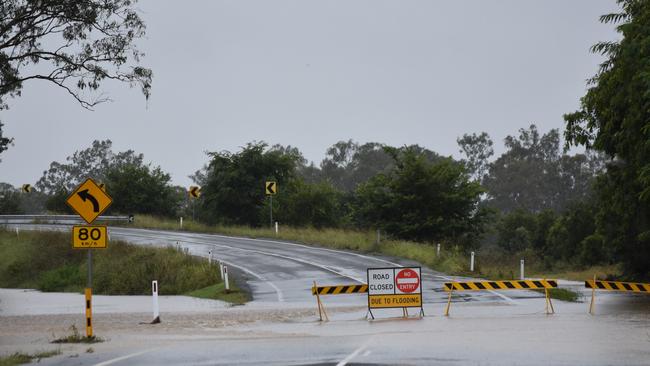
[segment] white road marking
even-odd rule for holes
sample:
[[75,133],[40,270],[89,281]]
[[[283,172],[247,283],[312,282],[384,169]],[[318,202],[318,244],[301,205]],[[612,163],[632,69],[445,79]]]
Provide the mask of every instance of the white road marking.
[[284,298],[283,293],[280,288],[279,288],[272,282],[266,279],[262,276],[246,268],[228,261],[222,261],[224,260],[220,261],[228,265],[239,269],[245,272],[250,274],[260,280],[265,282],[266,283],[276,291],[278,297],[278,301],[280,302],[284,302]]
[[[345,366],[362,352],[365,351],[369,343],[371,342],[372,338],[371,338],[353,352],[347,356],[336,365],[337,366]],[[365,355],[369,354],[370,352],[371,351],[366,351]]]
[[233,238],[242,240],[257,241],[279,244],[286,245],[296,246],[305,248],[310,249],[314,249],[341,254],[344,254],[382,262],[387,263],[396,267],[402,267],[402,265],[380,258],[368,256],[366,255],[339,250],[317,247],[301,244],[270,240],[262,239],[258,239],[239,237],[232,237],[215,234],[211,235],[224,238]]
[[94,365],[95,366],[107,366],[127,359],[141,355],[147,353],[154,351],[156,349],[149,349],[151,350],[147,350],[127,355],[116,358],[99,363]]

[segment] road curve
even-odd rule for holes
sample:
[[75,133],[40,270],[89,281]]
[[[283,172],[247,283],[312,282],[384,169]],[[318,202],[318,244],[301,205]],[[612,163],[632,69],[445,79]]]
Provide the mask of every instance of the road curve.
[[[413,261],[318,247],[272,239],[258,239],[209,234],[121,227],[109,227],[109,236],[111,240],[121,240],[137,245],[163,247],[168,246],[177,246],[193,255],[207,258],[210,250],[214,259],[219,260],[236,269],[250,287],[254,301],[265,302],[304,303],[313,301],[310,289],[315,281],[320,285],[329,285],[366,283],[366,268],[379,267],[406,266],[420,265]],[[456,278],[422,267],[423,295],[425,303],[441,303],[447,301],[447,294],[442,291],[442,283]],[[528,291],[511,291],[505,293],[490,292],[471,292],[455,296],[455,301],[495,301],[516,304],[516,299],[540,297],[542,295]],[[327,300],[328,304],[352,305],[364,305],[367,300],[365,296],[329,296]],[[23,229],[69,230],[69,226],[41,225],[15,225]]]

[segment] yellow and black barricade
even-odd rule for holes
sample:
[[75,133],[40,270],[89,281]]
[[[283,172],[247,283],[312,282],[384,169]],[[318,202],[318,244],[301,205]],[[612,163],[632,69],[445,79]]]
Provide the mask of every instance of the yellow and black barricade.
[[321,295],[339,295],[361,293],[368,293],[368,285],[364,284],[360,285],[346,285],[324,286],[317,286],[315,280],[312,289],[312,295],[316,296],[319,313],[320,320],[323,321],[323,314],[325,319],[329,320],[324,307],[320,298]]
[[550,298],[548,290],[553,288],[557,288],[557,280],[522,280],[500,281],[478,281],[456,282],[448,282],[444,283],[444,290],[449,293],[448,302],[445,311],[445,316],[448,316],[451,303],[451,299],[453,291],[466,291],[503,290],[533,290],[537,289],[544,290],[546,301],[546,310],[547,314],[554,313],[554,309]]
[[317,287],[315,284],[312,288],[312,295],[334,295],[343,294],[364,293],[368,293],[368,286],[364,284],[365,285],[347,285],[327,286],[323,286]]
[[607,281],[597,280],[595,275],[594,279],[585,281],[585,288],[592,288],[592,296],[589,309],[589,313],[593,314],[594,305],[595,299],[595,290],[617,291],[622,292],[645,293],[650,294],[650,284],[644,283],[618,282],[620,281]]

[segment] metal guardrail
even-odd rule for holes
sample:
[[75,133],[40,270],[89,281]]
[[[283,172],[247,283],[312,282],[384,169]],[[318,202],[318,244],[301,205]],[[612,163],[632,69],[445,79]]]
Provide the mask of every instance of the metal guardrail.
[[[82,222],[83,220],[77,215],[0,215],[0,223],[22,223],[29,222],[27,223],[37,222],[52,223],[75,222]],[[122,221],[130,223],[134,221],[134,215],[129,215],[127,216],[99,216],[95,221],[110,221],[117,222]]]

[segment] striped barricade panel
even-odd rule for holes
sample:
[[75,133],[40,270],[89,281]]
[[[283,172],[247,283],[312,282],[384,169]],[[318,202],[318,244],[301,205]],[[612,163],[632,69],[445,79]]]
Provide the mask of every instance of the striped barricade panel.
[[334,295],[343,294],[364,293],[368,293],[368,285],[341,285],[339,286],[324,286],[312,287],[312,295]]
[[586,288],[602,290],[616,291],[631,292],[639,292],[650,293],[650,284],[639,283],[635,283],[612,281],[588,280],[584,282]]
[[487,281],[465,282],[448,282],[444,284],[444,290],[448,292],[451,291],[470,291],[493,290],[517,290],[540,289],[549,289],[558,287],[556,280],[514,280],[512,281]]

